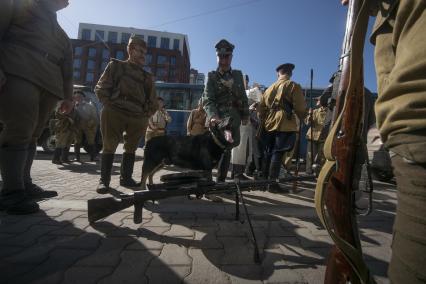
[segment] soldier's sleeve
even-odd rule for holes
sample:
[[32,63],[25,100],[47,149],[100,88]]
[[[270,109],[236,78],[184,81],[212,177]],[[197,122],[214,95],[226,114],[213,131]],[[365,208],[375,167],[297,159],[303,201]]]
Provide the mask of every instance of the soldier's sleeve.
[[207,81],[203,95],[203,105],[207,115],[207,121],[211,121],[210,120],[213,116],[218,115],[216,106],[217,102],[216,97],[216,92],[213,80],[213,72],[209,72],[208,76]]
[[151,116],[157,111],[158,107],[158,103],[155,85],[152,77],[150,76],[152,75],[148,75],[146,82],[148,84],[147,89],[148,96],[149,96],[147,101],[149,105],[148,106],[148,115]]
[[261,97],[258,107],[258,116],[260,120],[260,123],[263,123],[265,119],[266,115],[268,111],[268,108],[266,104],[266,97],[268,96],[272,89],[272,87],[269,87]]
[[294,110],[299,119],[303,121],[307,113],[305,98],[304,98],[302,89],[300,85],[294,82],[294,86],[292,94],[293,98],[293,102]]
[[4,35],[8,29],[13,17],[14,8],[13,1],[14,0],[1,0],[0,3],[0,41],[3,39]]
[[69,40],[68,39],[67,46],[64,56],[64,60],[61,67],[62,71],[63,81],[64,99],[71,99],[73,94],[73,53],[72,46]]
[[[0,3],[0,43],[2,40],[4,35],[8,29],[13,16],[13,0],[1,0]],[[1,68],[0,69],[0,88],[4,82],[6,77]]]
[[113,72],[114,67],[115,63],[111,60],[105,69],[95,87],[95,93],[99,99],[103,104],[107,103],[112,93],[114,87]]

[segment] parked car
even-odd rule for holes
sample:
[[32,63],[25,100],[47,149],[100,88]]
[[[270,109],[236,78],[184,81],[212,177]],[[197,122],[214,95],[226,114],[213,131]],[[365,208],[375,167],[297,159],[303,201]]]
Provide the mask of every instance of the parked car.
[[[42,147],[44,151],[49,153],[54,151],[56,144],[56,140],[54,130],[54,113],[52,113],[51,118],[40,136],[38,140],[38,145]],[[85,86],[78,85],[74,85],[74,93],[78,92],[83,94],[85,101],[90,102],[96,107],[98,118],[100,117],[100,112],[102,105],[96,96],[90,88]],[[95,141],[97,153],[102,149],[102,140],[100,130],[98,126]],[[83,137],[83,141],[82,145],[85,151],[88,152],[87,143],[86,137]]]
[[374,178],[380,181],[387,182],[391,181],[394,178],[391,162],[390,154],[385,148],[376,125],[375,125],[369,129],[367,136],[367,144],[368,154],[372,172],[373,178]]

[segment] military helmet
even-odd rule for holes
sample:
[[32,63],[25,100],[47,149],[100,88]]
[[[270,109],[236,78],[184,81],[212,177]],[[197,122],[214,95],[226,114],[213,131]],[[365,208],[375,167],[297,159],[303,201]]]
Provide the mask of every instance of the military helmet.
[[136,35],[132,35],[129,39],[128,43],[129,47],[131,45],[138,45],[145,49],[147,49],[147,45],[145,41],[144,41],[142,37]]
[[215,47],[217,55],[221,55],[232,54],[233,50],[235,47],[234,45],[229,42],[225,39],[221,39],[220,41],[216,43]]
[[281,70],[285,72],[292,72],[295,67],[295,65],[291,63],[285,63],[280,65],[276,68],[276,72],[279,72]]

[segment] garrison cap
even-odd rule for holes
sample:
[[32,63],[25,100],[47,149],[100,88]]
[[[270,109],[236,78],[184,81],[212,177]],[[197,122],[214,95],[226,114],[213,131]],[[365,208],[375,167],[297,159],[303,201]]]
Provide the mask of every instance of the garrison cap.
[[145,41],[141,37],[136,35],[133,35],[129,38],[128,45],[138,45],[144,48],[145,49],[147,49],[147,45]]
[[295,65],[291,63],[280,64],[276,69],[276,72],[280,72],[278,71],[283,70],[284,72],[288,72],[288,71],[292,72],[295,67]]
[[233,50],[235,46],[226,40],[224,39],[222,39],[215,45],[216,51],[218,55],[221,54],[232,54]]

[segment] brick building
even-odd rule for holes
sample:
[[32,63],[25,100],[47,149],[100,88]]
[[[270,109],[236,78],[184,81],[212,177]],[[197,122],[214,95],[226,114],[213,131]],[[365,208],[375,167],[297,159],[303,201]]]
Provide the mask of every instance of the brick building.
[[190,53],[187,35],[149,30],[111,26],[92,24],[80,23],[79,28],[78,39],[71,39],[74,51],[74,83],[94,87],[100,76],[111,58],[116,58],[124,61],[127,57],[126,47],[129,37],[133,34],[143,37],[148,46],[145,70],[153,74],[156,81],[161,81],[175,83],[188,83],[190,78]]

